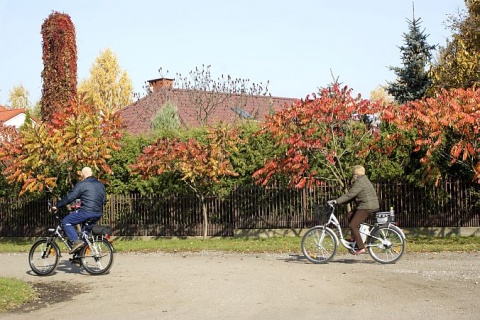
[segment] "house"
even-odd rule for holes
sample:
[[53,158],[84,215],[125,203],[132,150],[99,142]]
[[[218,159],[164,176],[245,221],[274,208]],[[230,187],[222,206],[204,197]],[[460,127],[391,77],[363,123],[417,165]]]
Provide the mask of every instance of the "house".
[[176,106],[181,125],[186,128],[210,125],[220,122],[233,123],[245,119],[263,121],[265,116],[294,103],[298,99],[255,95],[223,93],[188,89],[173,88],[174,79],[160,78],[147,81],[150,87],[150,94],[142,98],[121,110],[121,114],[127,131],[133,134],[146,134],[150,132],[153,119],[161,108],[169,101]]
[[0,123],[5,126],[12,126],[18,129],[19,128],[24,124],[26,117],[26,109],[22,108],[14,109],[9,109],[4,106],[0,106]]

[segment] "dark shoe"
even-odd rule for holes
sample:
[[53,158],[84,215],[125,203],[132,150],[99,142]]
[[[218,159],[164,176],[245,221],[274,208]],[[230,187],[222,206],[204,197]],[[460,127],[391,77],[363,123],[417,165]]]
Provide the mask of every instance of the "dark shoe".
[[358,248],[358,247],[355,241],[356,240],[348,239],[346,240],[345,240],[350,247],[354,249],[353,250],[359,249]]
[[69,253],[72,254],[77,251],[81,248],[82,248],[84,244],[83,241],[79,240],[77,240],[73,243],[72,248]]
[[357,249],[352,253],[355,255],[365,254],[366,252],[365,248],[361,248],[363,249]]
[[80,258],[76,257],[72,258],[70,258],[69,261],[73,264],[80,266],[81,266],[81,262]]

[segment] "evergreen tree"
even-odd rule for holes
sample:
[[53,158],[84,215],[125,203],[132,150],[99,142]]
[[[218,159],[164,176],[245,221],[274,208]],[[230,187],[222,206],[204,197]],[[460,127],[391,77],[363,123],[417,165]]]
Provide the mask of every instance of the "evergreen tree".
[[388,84],[386,88],[388,93],[395,97],[395,102],[402,103],[422,98],[430,84],[430,79],[426,68],[432,57],[431,51],[435,49],[436,45],[430,45],[426,42],[428,35],[420,30],[421,18],[415,19],[414,15],[412,20],[407,19],[409,26],[409,32],[404,34],[404,45],[399,47],[401,54],[401,58],[403,67],[388,67],[397,75],[397,80]]
[[167,101],[164,106],[160,109],[152,120],[151,128],[155,131],[162,131],[160,130],[173,131],[180,129],[180,120],[177,107],[170,101]]

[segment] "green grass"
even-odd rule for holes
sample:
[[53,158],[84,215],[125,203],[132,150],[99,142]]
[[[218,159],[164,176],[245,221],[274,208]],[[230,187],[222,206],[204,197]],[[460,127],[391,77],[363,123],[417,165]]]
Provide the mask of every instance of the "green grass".
[[408,237],[407,235],[407,252],[473,252],[480,251],[480,237],[475,236],[463,237],[458,236],[448,237],[430,237],[426,236]]
[[[276,237],[274,238],[257,238],[253,239],[237,238],[210,238],[205,240],[196,238],[188,239],[160,239],[144,241],[136,240],[119,240],[114,242],[114,246],[118,252],[129,252],[134,251],[147,252],[158,251],[167,252],[196,251],[208,250],[244,253],[290,253],[295,252],[300,253],[300,246],[301,238],[297,237]],[[421,237],[407,238],[407,252],[434,252],[451,251],[470,252],[480,250],[480,237],[457,237],[443,238]],[[340,249],[347,251],[341,245]]]
[[35,294],[33,290],[28,283],[19,280],[7,278],[0,278],[0,312],[13,308],[22,304],[34,298]]
[[[195,252],[207,250],[237,253],[301,253],[300,245],[301,237],[273,237],[271,238],[209,238],[204,240],[200,238],[161,238],[149,240],[129,240],[118,238],[114,240],[114,246],[117,252]],[[433,237],[421,236],[407,237],[407,252],[478,252],[480,248],[480,237]],[[28,284],[17,280],[0,278],[0,312],[23,303],[34,297],[34,293]],[[14,239],[2,238],[0,242],[0,253],[27,253],[34,240]],[[347,251],[340,246],[340,253]]]
[[[300,246],[301,238],[297,237],[273,237],[269,238],[209,238],[204,240],[200,238],[160,238],[149,240],[127,240],[123,238],[118,238],[114,240],[114,246],[117,252],[152,252],[159,251],[163,252],[200,251],[206,250],[221,251],[243,253],[283,253],[300,252]],[[436,252],[449,251],[470,252],[480,250],[480,237],[459,237],[461,236],[447,237],[407,236],[407,252]],[[5,239],[0,239],[0,252],[28,252],[34,240],[12,239]]]

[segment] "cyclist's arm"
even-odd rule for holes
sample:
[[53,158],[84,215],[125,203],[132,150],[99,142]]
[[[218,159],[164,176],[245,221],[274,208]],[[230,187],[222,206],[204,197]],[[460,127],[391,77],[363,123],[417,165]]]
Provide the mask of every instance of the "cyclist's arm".
[[63,207],[70,203],[79,198],[81,194],[83,189],[82,188],[81,183],[78,183],[68,194],[57,203],[56,207],[59,208]]
[[363,185],[358,181],[360,180],[356,180],[353,185],[351,189],[348,190],[348,192],[335,200],[338,204],[342,204],[347,203],[351,201],[356,198],[363,188]]

